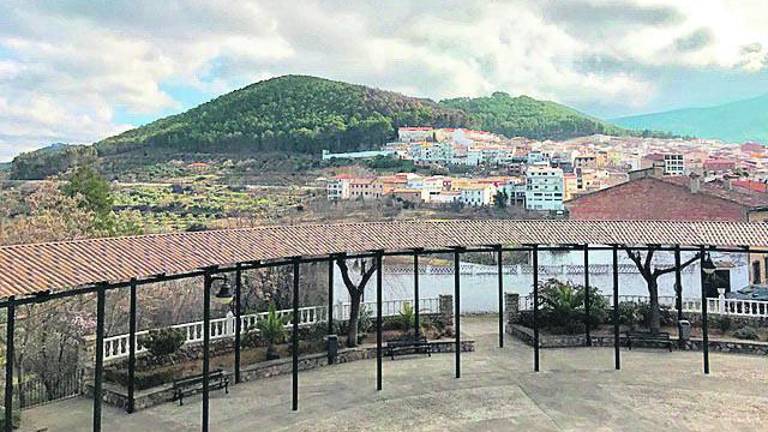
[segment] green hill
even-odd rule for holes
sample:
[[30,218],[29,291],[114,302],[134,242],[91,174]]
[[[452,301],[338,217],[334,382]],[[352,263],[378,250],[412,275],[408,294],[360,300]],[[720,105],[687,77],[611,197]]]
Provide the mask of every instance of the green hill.
[[393,92],[314,77],[288,75],[259,82],[224,95],[180,114],[167,117],[88,146],[76,146],[38,151],[20,155],[14,160],[11,176],[15,178],[40,178],[58,173],[72,166],[97,157],[106,171],[119,172],[130,164],[137,165],[169,160],[184,155],[232,155],[299,154],[318,155],[323,148],[335,151],[349,151],[375,148],[394,138],[399,126],[473,127],[513,136],[560,139],[597,133],[620,134],[625,131],[561,105],[540,101],[524,96],[513,98],[504,93],[494,93],[492,97],[450,99],[438,103],[431,100],[410,97]]
[[768,143],[768,95],[707,108],[698,108],[684,109],[652,114],[619,118],[612,121],[617,124],[625,127],[639,130],[648,129],[668,131],[676,134],[718,139],[728,142],[742,143],[748,141],[754,141]]
[[467,113],[481,129],[498,133],[511,137],[522,136],[537,139],[564,139],[595,134],[624,135],[627,131],[601,120],[586,115],[568,107],[549,101],[540,101],[527,96],[512,97],[504,92],[495,92],[492,96],[488,97],[450,99],[441,101],[440,105],[448,108],[459,109]]

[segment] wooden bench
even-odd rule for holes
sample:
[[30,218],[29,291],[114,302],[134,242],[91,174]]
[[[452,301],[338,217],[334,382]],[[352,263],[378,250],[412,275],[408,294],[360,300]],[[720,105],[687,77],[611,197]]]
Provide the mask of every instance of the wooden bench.
[[[173,380],[173,387],[174,393],[173,400],[179,399],[179,406],[183,405],[183,397],[186,395],[191,395],[202,391],[204,378],[203,374],[196,375]],[[220,368],[208,374],[209,380],[209,384],[208,388],[211,390],[221,389],[223,388],[228,395],[229,375]]]
[[649,332],[628,331],[625,332],[628,350],[631,350],[633,346],[633,342],[640,342],[648,344],[666,346],[671,353],[673,344],[670,338],[670,334],[667,332],[660,332],[656,334],[653,334]]
[[407,354],[416,354],[418,353],[425,354],[431,357],[431,346],[427,341],[425,336],[416,337],[410,336],[386,342],[386,355],[390,356],[393,361],[396,355]]

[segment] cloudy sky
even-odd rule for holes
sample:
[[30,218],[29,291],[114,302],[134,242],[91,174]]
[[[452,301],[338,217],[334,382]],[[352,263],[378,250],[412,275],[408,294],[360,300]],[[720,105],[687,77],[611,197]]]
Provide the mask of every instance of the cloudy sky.
[[765,0],[512,0],[409,1],[389,0],[173,1],[111,0],[55,1],[3,0],[0,4],[0,162],[16,154],[53,142],[88,143],[168,114],[182,111],[217,95],[269,77],[290,73],[316,75],[434,98],[486,95],[496,90],[555,100],[604,118],[683,107],[711,105],[768,93],[768,6]]

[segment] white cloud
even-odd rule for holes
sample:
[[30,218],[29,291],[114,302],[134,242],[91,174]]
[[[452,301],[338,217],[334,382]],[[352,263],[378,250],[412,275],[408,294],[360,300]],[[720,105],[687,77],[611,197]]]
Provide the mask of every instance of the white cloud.
[[356,82],[433,98],[482,95],[497,90],[546,98],[583,106],[617,103],[643,107],[657,90],[651,77],[644,75],[643,68],[714,68],[756,71],[768,68],[768,17],[763,0],[680,1],[642,0],[516,0],[489,2],[482,0],[429,0],[406,2],[306,0],[297,3],[273,0],[242,2],[220,0],[87,2],[83,1],[38,2],[5,0],[0,9],[0,160],[51,141],[92,142],[125,128],[114,116],[119,111],[152,115],[182,106],[163,90],[163,83],[183,84],[214,95],[255,80],[286,73],[303,73]]

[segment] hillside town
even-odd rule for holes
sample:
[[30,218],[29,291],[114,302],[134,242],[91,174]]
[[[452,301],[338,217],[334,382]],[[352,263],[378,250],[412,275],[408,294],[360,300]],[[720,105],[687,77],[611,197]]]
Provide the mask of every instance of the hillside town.
[[402,173],[374,176],[360,176],[341,174],[327,180],[327,196],[329,200],[375,200],[388,196],[409,202],[439,205],[480,206],[499,206],[516,205],[532,211],[561,214],[568,209],[566,203],[581,196],[626,183],[637,177],[651,175],[662,178],[692,176],[703,184],[721,185],[727,189],[741,189],[758,193],[768,193],[768,147],[757,143],[731,144],[705,139],[671,139],[596,135],[563,141],[540,141],[524,138],[510,138],[483,131],[447,128],[417,127],[403,127],[398,130],[398,139],[383,146],[380,150],[344,153],[323,152],[323,160],[343,159],[350,160],[383,157],[412,161],[418,167],[447,171],[459,167],[463,175],[422,175],[414,173]]

